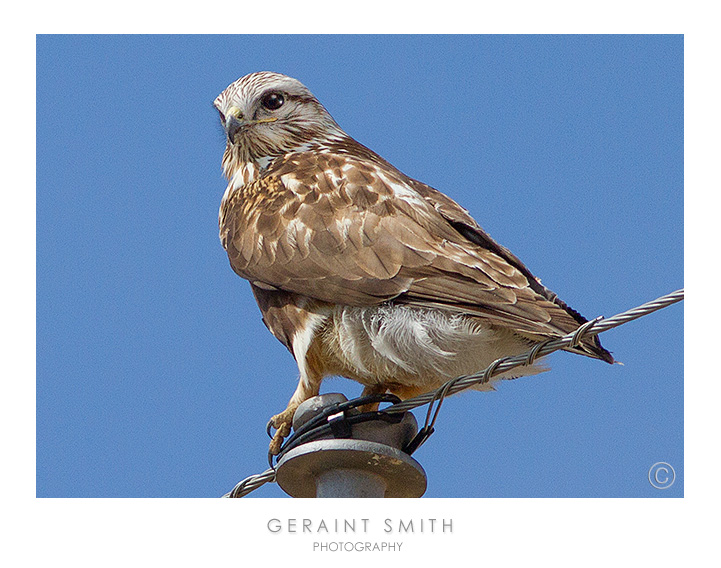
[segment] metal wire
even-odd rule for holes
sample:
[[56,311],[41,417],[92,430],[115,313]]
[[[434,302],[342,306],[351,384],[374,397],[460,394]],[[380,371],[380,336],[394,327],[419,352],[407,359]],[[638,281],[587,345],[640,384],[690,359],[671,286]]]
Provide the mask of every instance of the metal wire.
[[321,412],[302,426],[285,440],[276,457],[269,453],[268,458],[270,467],[274,469],[274,460],[280,460],[284,454],[301,444],[309,441],[323,434],[323,429],[331,430],[330,417],[339,413],[345,417],[345,422],[358,423],[371,419],[384,418],[397,422],[401,420],[402,416],[387,416],[384,411],[376,411],[360,413],[351,417],[345,416],[346,412],[367,404],[376,403],[397,403],[401,400],[398,396],[388,393],[380,393],[364,396],[340,403],[334,404],[324,408]]
[[[606,319],[598,318],[583,324],[577,329],[561,338],[545,340],[534,345],[528,352],[515,356],[498,359],[481,372],[457,377],[447,382],[438,389],[391,405],[383,410],[388,413],[401,413],[429,403],[425,424],[420,432],[425,432],[425,437],[415,448],[419,446],[431,433],[444,399],[448,396],[477,385],[487,383],[495,376],[520,366],[530,365],[538,358],[559,350],[575,346],[584,338],[591,337],[669,306],[684,299],[684,290],[681,289]],[[223,496],[228,498],[243,497],[266,483],[275,481],[275,470],[271,468],[260,474],[250,476],[239,483],[228,493]]]
[[[476,385],[486,383],[494,376],[508,371],[514,368],[532,363],[535,359],[576,344],[584,337],[590,337],[629,322],[683,300],[685,292],[681,289],[652,301],[609,318],[593,320],[582,325],[578,329],[559,339],[547,340],[535,346],[528,352],[512,357],[501,358],[493,363],[484,371],[456,378],[451,381],[453,385],[446,389],[445,395],[451,395]],[[447,383],[438,389],[403,401],[388,407],[385,412],[404,412],[430,402],[438,397],[438,393],[446,387]]]
[[269,469],[260,474],[252,475],[238,483],[231,491],[223,496],[225,498],[238,498],[243,497],[266,483],[275,481],[276,474],[274,469]]

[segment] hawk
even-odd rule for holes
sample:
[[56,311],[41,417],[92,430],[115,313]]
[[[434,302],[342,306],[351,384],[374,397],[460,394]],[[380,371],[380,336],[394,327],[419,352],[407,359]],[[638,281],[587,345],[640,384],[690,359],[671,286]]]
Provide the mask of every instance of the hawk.
[[[542,284],[514,254],[493,240],[461,206],[439,191],[402,173],[380,156],[346,134],[312,93],[296,79],[272,72],[258,72],[244,76],[227,87],[215,101],[227,139],[221,166],[229,182],[219,212],[220,238],[234,272],[249,281],[266,326],[296,359],[300,374],[298,385],[286,408],[270,420],[276,429],[270,450],[276,454],[289,431],[293,415],[299,403],[318,394],[322,378],[335,374],[364,384],[364,394],[390,392],[404,399],[434,389],[456,376],[480,371],[498,358],[522,353],[537,341],[563,336],[587,321]],[[615,361],[595,336],[568,350],[611,363]],[[498,378],[513,378],[543,371],[536,365],[528,365]]]

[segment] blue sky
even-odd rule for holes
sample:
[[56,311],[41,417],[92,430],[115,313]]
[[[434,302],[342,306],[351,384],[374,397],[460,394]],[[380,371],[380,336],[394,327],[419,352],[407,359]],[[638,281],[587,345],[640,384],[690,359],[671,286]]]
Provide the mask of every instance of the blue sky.
[[[295,387],[297,369],[290,353],[265,330],[247,284],[232,272],[217,237],[217,211],[225,185],[219,166],[225,140],[211,101],[230,83],[247,72],[270,70],[292,75],[308,86],[347,132],[404,171],[461,202],[495,239],[515,252],[547,286],[586,317],[609,316],[683,286],[683,38],[679,36],[215,36],[38,36],[37,47],[37,495],[43,497],[212,497],[224,494],[240,479],[266,469],[266,419],[283,408]],[[415,455],[429,476],[428,497],[679,497],[683,495],[683,305],[677,305],[602,335],[603,342],[625,366],[611,366],[562,352],[549,357],[549,373],[502,384],[496,393],[464,393],[446,401],[434,435]],[[648,483],[648,468],[662,460],[676,468],[676,484],[659,492]],[[361,387],[343,379],[330,379],[322,390],[356,396]],[[276,485],[265,485],[253,497],[284,496]]]

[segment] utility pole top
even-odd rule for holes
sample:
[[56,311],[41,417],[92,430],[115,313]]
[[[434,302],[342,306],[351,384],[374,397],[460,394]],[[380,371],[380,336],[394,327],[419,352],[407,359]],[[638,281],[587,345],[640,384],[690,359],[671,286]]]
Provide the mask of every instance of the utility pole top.
[[[415,417],[408,411],[399,420],[392,422],[378,418],[356,423],[345,422],[345,417],[361,414],[356,408],[328,417],[327,421],[331,426],[331,432],[314,440],[295,447],[282,456],[276,467],[276,481],[285,492],[294,497],[420,497],[425,493],[427,482],[426,474],[418,462],[401,449],[414,437],[418,429]],[[313,397],[299,406],[294,417],[292,428],[296,431],[330,406],[348,401],[343,394],[333,393]]]

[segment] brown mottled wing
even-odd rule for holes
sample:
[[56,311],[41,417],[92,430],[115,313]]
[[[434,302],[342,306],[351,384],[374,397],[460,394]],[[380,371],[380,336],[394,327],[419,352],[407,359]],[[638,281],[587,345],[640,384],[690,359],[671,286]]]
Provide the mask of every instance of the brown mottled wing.
[[[342,155],[315,153],[295,153],[273,163],[263,177],[231,194],[224,205],[220,235],[234,270],[259,288],[284,290],[326,302],[354,305],[374,305],[390,299],[413,305],[436,306],[484,317],[490,322],[537,339],[567,333],[578,327],[579,319],[541,291],[537,282],[516,258],[491,240],[459,206],[438,192],[401,174],[389,165]],[[582,345],[585,354],[606,359],[607,352],[592,342]]]
[[[565,311],[580,325],[588,321],[585,317],[562,301],[556,294],[542,284],[530,271],[511,251],[494,241],[478,224],[467,211],[444,194],[433,188],[416,180],[410,179],[409,184],[430,203],[455,229],[472,242],[498,255],[520,271],[527,278],[530,288],[549,301],[554,303]],[[591,350],[594,356],[610,363],[614,362],[613,358],[609,352],[601,346],[599,338],[595,335],[585,347]]]

